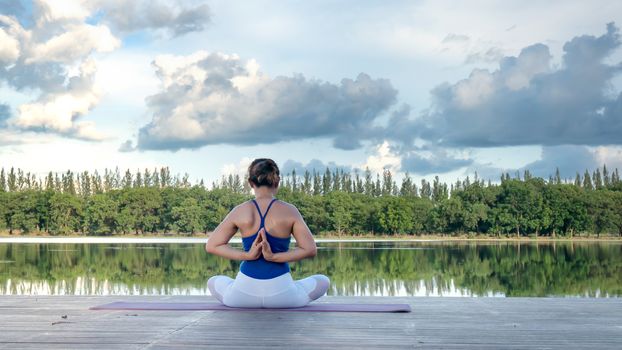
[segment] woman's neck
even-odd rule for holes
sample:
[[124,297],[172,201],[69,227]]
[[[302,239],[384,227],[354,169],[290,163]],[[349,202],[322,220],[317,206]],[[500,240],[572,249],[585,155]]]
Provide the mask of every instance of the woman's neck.
[[275,198],[276,191],[272,189],[268,188],[257,188],[259,189],[255,189],[255,199],[271,199]]

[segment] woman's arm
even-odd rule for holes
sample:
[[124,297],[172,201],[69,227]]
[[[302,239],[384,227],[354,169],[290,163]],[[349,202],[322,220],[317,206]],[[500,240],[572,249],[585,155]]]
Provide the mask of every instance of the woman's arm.
[[209,253],[233,260],[254,260],[258,258],[261,253],[261,239],[259,234],[248,252],[233,248],[228,243],[229,241],[238,230],[238,228],[233,221],[234,211],[233,209],[211,234],[205,247],[205,250]]
[[262,253],[265,260],[276,262],[292,262],[301,260],[310,257],[314,257],[317,253],[317,248],[313,237],[309,229],[297,208],[296,210],[296,216],[293,227],[293,234],[296,240],[297,247],[293,250],[273,254],[267,241],[264,230],[261,230],[260,234],[263,241],[260,243],[262,247]]

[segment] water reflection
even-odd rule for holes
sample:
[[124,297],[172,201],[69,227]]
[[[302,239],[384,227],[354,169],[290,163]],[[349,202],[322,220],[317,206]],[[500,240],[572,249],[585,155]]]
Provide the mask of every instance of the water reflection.
[[[300,278],[313,273],[324,273],[332,279],[332,285],[328,295],[359,296],[581,296],[604,297],[622,295],[622,243],[569,243],[527,244],[505,243],[375,242],[371,243],[322,243],[315,259],[292,264],[293,278]],[[0,295],[210,295],[205,282],[214,274],[235,275],[239,263],[208,255],[204,252],[202,244],[21,244],[0,244]]]

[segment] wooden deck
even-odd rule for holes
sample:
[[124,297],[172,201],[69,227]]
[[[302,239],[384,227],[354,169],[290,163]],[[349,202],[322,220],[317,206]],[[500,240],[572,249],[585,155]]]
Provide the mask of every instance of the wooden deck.
[[384,314],[283,312],[163,311],[89,311],[88,307],[114,301],[127,300],[144,300],[204,301],[212,297],[150,297],[0,296],[0,349],[133,349],[250,348],[257,349],[280,348],[300,349],[377,348],[397,349],[401,348],[510,349],[622,349],[622,299],[532,298],[364,298],[324,297],[321,302],[377,302],[410,303],[413,313]]

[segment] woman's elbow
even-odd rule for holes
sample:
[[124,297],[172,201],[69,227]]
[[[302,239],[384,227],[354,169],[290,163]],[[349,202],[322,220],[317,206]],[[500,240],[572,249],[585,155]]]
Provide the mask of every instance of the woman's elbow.
[[309,249],[308,248],[308,253],[307,257],[312,258],[316,256],[317,254],[317,248],[314,244],[314,246]]
[[205,251],[208,253],[213,254],[214,252],[215,247],[209,243],[209,240],[207,244],[206,242],[205,249]]

